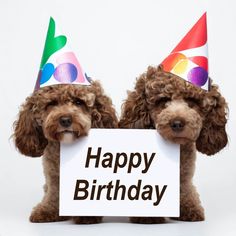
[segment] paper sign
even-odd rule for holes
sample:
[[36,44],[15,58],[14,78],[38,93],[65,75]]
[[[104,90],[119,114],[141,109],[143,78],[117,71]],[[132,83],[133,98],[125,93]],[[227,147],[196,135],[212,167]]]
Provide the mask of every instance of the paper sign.
[[73,144],[61,144],[60,167],[60,216],[167,216],[179,217],[179,146],[166,141],[158,134],[156,130],[120,129],[91,129],[88,136],[81,138]]

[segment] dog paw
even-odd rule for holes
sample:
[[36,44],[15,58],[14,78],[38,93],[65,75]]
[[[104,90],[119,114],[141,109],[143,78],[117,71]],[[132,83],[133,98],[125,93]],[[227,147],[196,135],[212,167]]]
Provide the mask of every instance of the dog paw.
[[69,219],[69,217],[61,216],[59,216],[58,212],[36,208],[31,214],[30,219],[29,217],[30,222],[35,223],[55,222],[60,221],[64,221]]
[[130,217],[130,222],[132,223],[147,224],[161,224],[166,222],[166,219],[163,217]]
[[191,209],[191,208],[187,210],[185,209],[186,210],[182,210],[181,214],[180,212],[180,217],[177,217],[171,219],[182,221],[195,222],[199,221],[203,221],[205,220],[204,211],[203,209]]
[[73,220],[75,224],[94,224],[101,223],[102,221],[102,217],[83,216],[81,217],[73,217]]

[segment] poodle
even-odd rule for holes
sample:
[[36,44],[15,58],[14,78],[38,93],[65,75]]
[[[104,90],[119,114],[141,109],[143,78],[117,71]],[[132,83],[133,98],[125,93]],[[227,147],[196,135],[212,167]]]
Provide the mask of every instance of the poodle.
[[[155,129],[160,133],[163,138],[174,143],[180,144],[180,216],[175,220],[190,221],[204,221],[204,210],[201,205],[198,193],[192,183],[192,179],[194,174],[196,155],[196,150],[208,155],[213,155],[225,147],[227,143],[227,135],[225,129],[227,118],[227,105],[225,100],[221,95],[216,85],[211,85],[209,92],[193,85],[177,76],[163,70],[161,65],[157,67],[148,67],[147,72],[141,75],[136,82],[135,90],[128,93],[128,97],[123,105],[121,118],[119,124],[119,128]],[[130,221],[134,223],[163,223],[166,219],[163,217],[131,217]]]
[[[14,137],[15,145],[22,154],[32,157],[39,157],[43,155],[42,159],[46,183],[44,187],[44,196],[42,200],[33,210],[30,217],[30,222],[53,222],[66,220],[72,218],[70,217],[59,216],[59,164],[60,142],[69,143],[79,138],[88,134],[90,128],[116,128],[118,124],[116,113],[112,105],[111,99],[105,95],[99,82],[93,81],[90,86],[76,85],[67,85],[63,84],[44,87],[36,91],[26,99],[26,101],[22,106],[20,111],[18,120],[14,123]],[[73,217],[73,219],[75,223],[81,223],[85,224],[101,222],[102,217],[94,217]]]

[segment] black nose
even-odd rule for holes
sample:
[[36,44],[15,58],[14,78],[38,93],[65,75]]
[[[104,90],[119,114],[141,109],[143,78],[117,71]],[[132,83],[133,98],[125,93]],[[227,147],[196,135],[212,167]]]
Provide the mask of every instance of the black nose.
[[71,126],[72,122],[72,118],[69,116],[62,116],[61,118],[60,116],[59,122],[61,126],[66,128],[70,126]]
[[176,120],[171,121],[170,125],[172,130],[176,132],[180,132],[184,129],[185,123],[183,120],[179,119],[174,119]]

